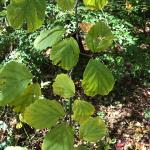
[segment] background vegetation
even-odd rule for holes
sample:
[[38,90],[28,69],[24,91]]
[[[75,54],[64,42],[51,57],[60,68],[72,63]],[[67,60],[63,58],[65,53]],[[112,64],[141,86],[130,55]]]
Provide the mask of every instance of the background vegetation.
[[[101,20],[110,26],[115,38],[114,43],[108,51],[96,55],[110,68],[111,68],[116,81],[114,89],[108,96],[96,96],[93,98],[85,97],[95,105],[97,114],[108,122],[108,126],[110,130],[109,136],[101,143],[93,146],[98,149],[96,146],[101,146],[105,149],[114,149],[122,145],[138,149],[141,145],[148,148],[150,134],[149,130],[150,106],[149,100],[150,96],[150,11],[149,0],[127,0],[123,1],[115,0],[110,0],[108,4],[103,11],[90,11],[81,5],[79,7],[79,17],[80,21],[88,23],[94,23]],[[43,52],[39,52],[33,48],[33,42],[41,30],[45,29],[49,29],[58,25],[62,25],[67,30],[67,34],[74,33],[76,21],[74,15],[68,11],[64,12],[59,9],[55,2],[49,2],[46,11],[46,18],[43,26],[35,32],[31,33],[26,33],[26,25],[24,25],[22,29],[15,30],[9,26],[6,17],[6,6],[9,1],[2,1],[0,4],[0,62],[2,66],[13,59],[28,66],[38,82],[46,86],[42,89],[45,97],[52,99],[53,95],[50,90],[52,87],[51,83],[47,83],[47,81],[54,79],[55,74],[64,71],[52,65],[51,61],[49,59],[49,49],[47,49]],[[4,149],[5,146],[10,145],[19,145],[24,146],[28,145],[29,149],[39,149],[42,140],[41,140],[46,131],[36,131],[26,125],[19,127],[19,122],[13,118],[16,115],[7,107],[3,108],[0,108],[0,132],[1,138],[0,149]],[[80,78],[87,62],[88,62],[89,58],[88,56],[80,55],[80,61],[73,74],[74,79],[76,80]],[[88,30],[89,24],[80,24],[81,30]],[[78,86],[78,90],[82,90],[80,86]],[[65,107],[69,107],[67,103]]]

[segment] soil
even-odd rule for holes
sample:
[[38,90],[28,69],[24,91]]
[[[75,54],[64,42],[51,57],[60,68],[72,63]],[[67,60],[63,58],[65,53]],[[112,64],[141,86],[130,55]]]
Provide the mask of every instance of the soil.
[[[93,98],[87,97],[81,94],[85,98],[89,101],[93,103],[96,109],[95,115],[97,115],[104,119],[109,129],[109,136],[106,138],[110,140],[109,141],[114,141],[112,145],[110,142],[110,146],[112,150],[136,150],[134,149],[141,150],[150,150],[150,118],[145,118],[145,111],[150,109],[150,86],[144,86],[135,82],[134,79],[129,79],[132,81],[127,82],[125,78],[123,83],[121,80],[122,87],[118,90],[114,89],[109,95],[104,97],[98,96]],[[31,150],[40,150],[41,145],[43,140],[43,136],[46,134],[47,130],[36,130],[32,128],[25,124],[20,124],[18,118],[17,120],[16,115],[9,107],[5,107],[0,109],[1,113],[0,118],[1,121],[6,124],[7,127],[0,130],[0,138],[1,144],[7,142],[8,145],[13,143],[13,145],[27,146]],[[98,145],[94,144],[92,150],[98,150],[97,146]],[[47,88],[43,91],[47,94],[50,92]],[[76,142],[80,145],[80,140]],[[77,83],[77,87],[81,83]],[[77,89],[81,90],[79,86]],[[119,82],[118,84],[117,86],[119,86]]]

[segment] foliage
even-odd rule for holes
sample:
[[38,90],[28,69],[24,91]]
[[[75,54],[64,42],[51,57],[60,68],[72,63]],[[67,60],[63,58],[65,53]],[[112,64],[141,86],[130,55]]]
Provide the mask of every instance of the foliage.
[[91,1],[92,0],[84,0],[84,4],[90,8],[93,9],[99,9],[97,10],[101,9],[99,10],[103,9],[103,7],[109,2],[107,0],[103,0],[99,1],[95,0]]
[[[75,89],[74,83],[71,77],[71,73],[78,62],[81,49],[80,49],[79,45],[78,16],[78,0],[77,2],[70,0],[71,4],[73,1],[75,4],[76,32],[75,32],[77,39],[69,35],[69,37],[63,36],[65,30],[59,27],[56,27],[41,33],[36,39],[34,43],[35,49],[42,51],[50,47],[50,58],[53,64],[59,66],[65,70],[69,71],[69,75],[65,74],[59,74],[56,78],[53,84],[53,89],[54,93],[64,98],[70,102],[69,112],[65,112],[62,105],[56,100],[48,100],[43,97],[39,84],[35,82],[33,76],[26,66],[14,61],[5,64],[0,70],[0,105],[2,106],[6,105],[13,106],[15,111],[21,113],[23,118],[22,121],[37,129],[41,129],[48,128],[49,130],[43,141],[42,149],[45,150],[51,149],[68,150],[74,150],[74,131],[72,121],[74,120],[78,121],[79,129],[79,138],[91,142],[95,142],[102,139],[107,133],[107,129],[104,121],[97,117],[92,117],[95,109],[90,103],[79,100],[74,103]],[[27,25],[27,31],[33,31],[40,27],[44,19],[45,1],[37,2],[31,2],[27,10],[25,8],[29,0],[25,0],[23,1],[11,1],[7,8],[7,16],[10,24],[16,29],[22,25],[23,25],[24,20]],[[114,79],[110,71],[104,64],[100,63],[100,60],[91,58],[85,70],[82,84],[86,94],[93,96],[98,94],[105,95],[109,93],[112,89],[114,84]],[[113,38],[111,31],[104,23],[99,21],[99,23],[95,24],[89,31],[86,38],[92,40],[94,47],[88,44],[89,40],[85,41],[90,51],[97,52],[100,50],[107,50],[112,42]],[[68,5],[68,3],[57,1],[59,6],[63,9],[73,9],[73,5]],[[96,7],[96,9],[102,9],[107,2],[102,3],[98,3],[98,6],[88,0],[88,6]],[[69,125],[63,121],[64,117],[68,114]],[[91,80],[95,80],[92,84]],[[87,5],[86,1],[83,2]],[[15,19],[16,15],[18,19]],[[93,76],[90,76],[92,72]],[[50,39],[51,43],[48,42]],[[80,110],[80,113],[77,111]]]
[[112,68],[112,72],[115,77],[118,81],[122,78],[130,75],[135,78],[145,78],[145,81],[149,81],[150,69],[150,62],[148,61],[150,58],[150,54],[149,49],[142,49],[137,46],[139,45],[134,45],[136,46],[131,46],[127,52],[125,51],[118,53],[114,52],[116,53],[109,52],[111,53],[103,53],[102,57],[101,55],[100,58],[101,60],[107,64],[108,64],[109,67]]
[[108,49],[112,43],[113,39],[113,36],[110,29],[102,22],[98,22],[100,23],[97,23],[92,27],[91,28],[87,35],[86,40],[87,45],[91,51],[96,52],[97,52]]
[[43,32],[38,36],[34,42],[34,47],[39,50],[42,50],[52,46],[57,43],[61,40],[63,35],[65,32],[65,30],[61,27],[57,27],[52,30],[47,30]]
[[83,77],[82,85],[86,94],[90,96],[94,96],[98,94],[103,95],[107,95],[112,89],[114,85],[114,80],[113,76],[109,70],[109,69],[105,67],[106,66],[99,62],[99,59],[91,59],[88,63],[84,72]]
[[[64,74],[61,74],[57,75],[57,76],[54,83],[53,84],[53,90],[54,94],[58,95],[65,98],[69,98],[74,96],[75,94],[75,86],[73,82],[68,75]],[[66,83],[67,81],[67,85],[66,87]]]
[[79,130],[79,134],[80,138],[90,142],[95,142],[106,135],[107,130],[105,125],[103,121],[98,117],[96,118],[90,118],[82,124],[81,125],[81,126]]
[[34,30],[39,28],[43,23],[45,14],[46,4],[45,0],[38,1],[30,0],[31,1],[26,0],[21,1],[17,0],[18,1],[11,1],[9,5],[7,7],[7,15],[9,22],[13,28],[19,28],[23,23],[25,19],[27,23],[28,32],[29,31],[34,31]]
[[91,117],[91,114],[92,116],[95,110],[94,106],[91,104],[85,101],[81,100],[75,100],[73,104],[73,109],[72,107],[73,111],[73,115],[72,118],[81,124],[82,123]]
[[16,146],[12,147],[14,146],[10,146],[4,149],[7,150],[27,150],[27,148]]
[[75,5],[75,1],[73,0],[57,0],[57,3],[60,8],[64,10],[69,10],[73,9],[74,5]]
[[[64,117],[65,113],[62,107],[57,101],[53,100],[49,101],[43,100],[36,100],[35,103],[32,104],[28,107],[26,109],[23,116],[24,117],[26,122],[33,127],[39,129],[46,128],[50,128],[54,125],[56,124],[59,119],[60,118]],[[44,119],[45,118],[47,119]]]
[[[56,65],[61,66],[63,69],[70,70],[77,64],[79,56],[79,47],[75,39],[71,37],[72,38],[67,38],[63,40],[57,44],[53,46],[52,51],[50,53],[50,59],[51,59],[53,64]],[[69,58],[68,56],[69,53]]]
[[67,150],[73,150],[73,131],[72,129],[68,124],[64,123],[65,124],[58,125],[54,128],[48,133],[47,134],[45,137],[42,147],[43,150],[47,150],[49,149],[56,150],[54,149]]
[[[9,63],[4,67],[0,70],[0,84],[1,86],[0,91],[1,89],[0,98],[0,104],[3,105],[9,104],[14,101],[17,99],[14,99],[24,92],[25,88],[26,89],[32,78],[32,75],[27,69],[24,65],[16,63],[17,62],[12,62],[10,63]],[[14,86],[13,88],[11,87]],[[21,81],[21,85],[20,83]],[[13,96],[12,94],[13,92]]]
[[[2,21],[2,25],[1,26],[3,30],[0,34],[0,44],[1,50],[0,61],[4,64],[10,60],[14,60],[26,64],[30,69],[34,75],[39,76],[41,77],[40,72],[42,71],[41,68],[41,64],[46,65],[51,62],[49,62],[49,61],[41,51],[36,51],[33,47],[34,40],[39,34],[39,30],[36,32],[28,33],[24,30],[23,29],[13,30],[13,29],[9,27],[5,28],[6,21]],[[133,31],[133,26],[129,21],[125,21],[125,16],[124,19],[120,19],[115,16],[110,14],[106,12],[102,13],[101,11],[94,11],[86,9],[84,8],[82,4],[79,4],[78,11],[79,18],[80,22],[85,22],[94,23],[100,21],[98,20],[102,20],[107,24],[109,24],[112,30],[114,36],[115,46],[113,42],[114,47],[122,47],[120,48],[125,49],[129,46],[135,44],[137,38],[133,38],[131,31]],[[40,31],[50,30],[54,27],[58,25],[64,26],[66,30],[65,36],[72,33],[75,32],[76,25],[76,20],[72,11],[63,11],[53,3],[49,3],[47,4],[45,22]],[[120,73],[119,69],[115,63],[113,67],[118,69],[115,69],[115,73],[116,71],[118,77],[120,77]],[[6,11],[5,8],[1,10],[5,11],[4,15],[0,17],[0,19],[5,20]],[[108,6],[104,8],[107,10],[107,8],[111,8],[112,7]],[[26,29],[25,24],[22,28]],[[104,54],[109,56],[110,58],[109,53]],[[130,51],[128,50],[125,52],[129,53]],[[112,3],[112,6],[114,6],[114,3]],[[108,62],[111,63],[111,61]]]
[[[80,60],[80,55],[85,54],[83,55],[91,56],[83,74],[82,87],[86,95],[90,96],[101,95],[107,95],[113,88],[115,80],[111,72],[108,68],[112,68],[113,72],[118,71],[120,74],[120,70],[114,68],[114,61],[121,70],[125,63],[124,56],[112,55],[108,56],[110,51],[106,52],[106,50],[111,49],[114,37],[115,39],[114,46],[124,43],[127,39],[129,41],[122,46],[132,45],[138,39],[133,39],[128,29],[124,26],[120,26],[119,20],[105,13],[99,11],[106,5],[108,1],[104,0],[100,2],[84,0],[84,4],[88,6],[91,10],[81,4],[78,8],[78,4],[73,0],[63,1],[57,0],[58,7],[53,9],[53,5],[49,5],[46,9],[52,9],[51,13],[46,10],[45,24],[42,28],[36,31],[35,30],[40,27],[44,21],[44,13],[46,8],[44,0],[40,2],[31,2],[28,9],[24,9],[29,0],[25,0],[21,1],[11,1],[7,8],[7,16],[10,24],[15,28],[22,27],[22,30],[15,30],[10,27],[11,31],[15,31],[10,34],[16,38],[11,40],[11,46],[7,45],[12,49],[15,45],[16,41],[19,46],[20,56],[23,50],[28,48],[25,56],[28,52],[32,55],[22,61],[29,61],[28,66],[32,67],[32,58],[34,58],[37,63],[43,63],[43,57],[38,57],[42,55],[49,50],[50,52],[50,59],[53,65],[60,67],[62,69],[63,73],[56,76],[52,86],[54,95],[60,95],[53,100],[46,99],[42,94],[40,86],[35,78],[25,66],[19,63],[12,61],[0,68],[0,105],[8,105],[13,107],[15,111],[21,113],[23,117],[22,121],[37,129],[41,129],[48,128],[48,132],[44,139],[42,146],[43,150],[53,149],[68,150],[73,150],[74,138],[78,138],[82,141],[93,142],[97,142],[107,135],[107,128],[104,121],[94,114],[95,109],[92,104],[83,100],[79,96],[77,100],[76,98],[75,84],[72,78],[72,73],[75,67]],[[81,31],[78,27],[84,25],[85,21],[90,26],[87,31],[87,34]],[[80,41],[79,37],[85,40],[88,51],[81,49]],[[69,102],[69,110],[64,110],[63,107],[62,99]],[[77,122],[79,129],[79,136],[73,123]],[[21,39],[15,37],[19,32],[21,32]],[[24,29],[35,32],[31,33],[27,33]],[[79,26],[78,21],[78,17],[81,18],[80,22],[82,22]],[[81,144],[77,149],[84,149]],[[108,25],[112,25],[113,33]],[[17,14],[18,16],[17,20],[13,21]],[[8,31],[2,31],[3,36]],[[140,58],[137,57],[137,63],[139,63]],[[130,24],[126,23],[126,25],[132,28]],[[97,53],[103,51],[101,56]],[[72,8],[75,8],[75,12],[73,12]],[[61,10],[71,10],[64,12]],[[98,9],[97,11],[93,11],[93,9]],[[130,54],[130,52],[124,54],[126,55]],[[65,25],[65,29],[61,28]],[[59,102],[55,99],[59,98]],[[80,51],[84,51],[81,54]],[[89,55],[85,53],[91,53]],[[85,12],[90,12],[86,14]]]

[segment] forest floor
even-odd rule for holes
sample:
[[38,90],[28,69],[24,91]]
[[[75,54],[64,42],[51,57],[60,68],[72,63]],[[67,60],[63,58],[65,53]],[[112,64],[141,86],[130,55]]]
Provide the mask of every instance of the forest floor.
[[[116,93],[112,92],[109,96],[104,97],[103,100],[90,100],[95,106],[96,110],[95,114],[105,119],[109,129],[109,136],[107,139],[112,149],[121,150],[136,150],[134,149],[141,150],[150,150],[150,113],[149,115],[150,109],[150,87],[146,86],[132,84],[132,81],[122,89],[127,90],[121,97],[116,97]],[[0,145],[12,145],[10,144],[17,145],[26,146],[30,149],[36,150],[40,150],[40,147],[42,143],[43,137],[46,134],[47,130],[35,130],[26,125],[21,125],[16,117],[15,113],[7,107],[1,109],[0,120]],[[94,148],[90,150],[96,149],[98,150],[98,148]],[[122,90],[118,92],[123,92]],[[132,87],[129,86],[132,85]]]

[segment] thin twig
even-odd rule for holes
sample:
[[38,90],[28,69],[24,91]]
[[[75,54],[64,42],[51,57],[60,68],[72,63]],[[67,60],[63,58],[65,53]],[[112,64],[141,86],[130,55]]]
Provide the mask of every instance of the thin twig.
[[[79,30],[78,25],[79,27],[78,14],[78,2],[80,1],[76,0],[75,3],[74,9],[75,11],[76,25],[76,35],[77,41],[79,44]],[[72,118],[71,117],[72,113],[72,109],[73,97],[71,97],[69,101],[69,123],[71,127],[72,123]],[[72,68],[71,70],[68,74],[70,78],[72,78],[72,74],[73,70]]]
[[75,12],[76,24],[76,37],[79,44],[79,26],[78,13],[78,2],[80,1],[76,0],[75,3],[75,7],[74,8]]
[[23,125],[23,129],[28,139],[30,139],[30,138],[24,126]]
[[[72,108],[73,98],[72,96],[69,100],[69,123],[71,127],[72,123],[72,117],[71,119],[72,112]],[[71,79],[72,79],[72,74],[73,70],[72,68],[68,74]]]
[[92,55],[80,52],[81,55],[92,58],[94,56]]

